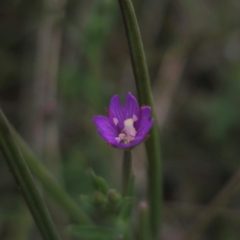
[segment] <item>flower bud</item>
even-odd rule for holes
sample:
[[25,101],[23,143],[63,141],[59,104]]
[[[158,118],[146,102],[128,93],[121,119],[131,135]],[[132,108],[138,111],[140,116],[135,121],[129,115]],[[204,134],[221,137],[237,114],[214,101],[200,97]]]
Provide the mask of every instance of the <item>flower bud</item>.
[[114,189],[110,189],[108,193],[107,198],[110,203],[115,204],[119,203],[121,199],[121,196],[118,191]]
[[106,199],[104,195],[99,191],[95,191],[93,197],[93,201],[94,205],[98,205],[97,206],[101,205],[101,206],[105,204],[106,203]]

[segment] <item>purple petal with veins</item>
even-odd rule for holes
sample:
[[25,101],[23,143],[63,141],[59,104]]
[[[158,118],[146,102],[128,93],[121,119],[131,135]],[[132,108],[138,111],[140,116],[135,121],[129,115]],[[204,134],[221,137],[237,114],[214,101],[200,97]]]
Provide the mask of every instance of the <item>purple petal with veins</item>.
[[150,118],[151,110],[150,106],[145,106],[140,108],[136,99],[131,93],[128,93],[125,106],[123,108],[117,95],[113,96],[110,102],[109,112],[109,116],[94,116],[94,122],[98,129],[99,135],[111,145],[118,148],[127,149],[131,149],[146,139],[147,134],[153,125],[154,120]]
[[134,115],[137,120],[139,116],[139,107],[138,103],[136,99],[133,95],[129,93],[127,96],[126,103],[124,109],[125,113],[125,117],[126,119],[131,118],[133,118]]

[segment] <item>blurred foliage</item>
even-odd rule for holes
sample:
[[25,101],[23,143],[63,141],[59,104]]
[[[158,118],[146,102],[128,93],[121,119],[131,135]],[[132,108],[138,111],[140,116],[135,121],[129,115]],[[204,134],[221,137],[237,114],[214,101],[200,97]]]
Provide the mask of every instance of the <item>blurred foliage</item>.
[[[164,159],[164,198],[166,202],[184,203],[191,209],[196,205],[203,206],[210,201],[232,175],[239,166],[240,120],[239,104],[240,88],[240,34],[239,29],[240,1],[193,0],[166,1],[148,0],[134,1],[145,47],[156,100],[166,90],[172,87],[175,81],[179,81],[172,95],[166,95],[163,101],[168,97],[172,99],[166,119],[161,129],[161,136]],[[60,131],[59,139],[62,165],[62,173],[64,185],[69,194],[78,199],[82,194],[92,196],[94,190],[87,172],[89,167],[106,180],[110,188],[118,188],[119,163],[121,151],[109,147],[97,134],[92,119],[94,115],[103,115],[112,95],[119,94],[123,100],[128,91],[135,93],[133,76],[129,61],[128,50],[117,1],[109,0],[96,0],[84,1],[68,0],[62,8],[65,14],[62,20],[56,23],[63,31],[61,50],[59,58],[58,85],[56,123]],[[8,117],[24,136],[22,112],[24,96],[31,103],[31,85],[34,79],[37,45],[37,31],[41,23],[55,11],[45,12],[44,3],[25,0],[7,1],[0,2],[0,99],[1,107]],[[11,231],[14,231],[12,215],[19,219],[24,218],[15,207],[24,205],[23,199],[16,197],[18,192],[5,164],[1,161],[0,173],[1,177],[0,192],[0,239],[8,240],[12,239]],[[236,240],[240,238],[238,226],[240,215],[230,210],[239,208],[240,193],[236,193],[226,207],[226,213],[217,218],[206,231],[204,239],[227,239]],[[170,209],[166,208],[163,229],[163,239],[180,239],[197,214],[196,210],[184,211],[178,214],[178,208]],[[181,73],[170,82],[165,83],[161,73],[169,66],[164,57],[171,52],[174,61],[178,56],[179,50],[183,56],[184,64]],[[136,149],[136,158],[135,175],[140,176],[145,167],[143,154]],[[145,179],[135,183],[137,195],[145,198],[146,190],[141,186]],[[103,234],[112,234],[112,229],[93,229]],[[162,102],[156,101],[158,112],[163,115]],[[30,234],[26,239],[35,239],[35,234]],[[170,68],[170,72],[176,72],[176,68]]]

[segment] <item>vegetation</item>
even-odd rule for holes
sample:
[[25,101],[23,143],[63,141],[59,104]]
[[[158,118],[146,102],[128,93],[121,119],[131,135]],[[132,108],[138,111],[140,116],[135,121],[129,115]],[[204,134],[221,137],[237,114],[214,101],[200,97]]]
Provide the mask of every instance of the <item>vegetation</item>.
[[[185,239],[238,240],[240,236],[239,227],[240,216],[238,210],[240,197],[239,160],[240,114],[238,110],[240,87],[240,39],[239,24],[240,4],[236,1],[216,1],[184,0],[178,1],[138,0],[131,0],[47,1],[38,2],[23,0],[0,3],[0,106],[6,117],[2,113],[0,121],[1,154],[0,171],[0,239],[9,240],[56,239],[71,239],[76,240],[105,239],[176,240]],[[134,176],[131,180],[129,194],[122,196],[122,150],[110,147],[98,135],[92,116],[105,114],[104,109],[113,95],[118,94],[123,102],[128,91],[138,97],[139,103],[153,106],[155,125],[146,143],[146,151],[143,143],[133,150],[132,160]],[[138,22],[146,57],[146,63],[138,32]],[[21,178],[20,185],[16,184],[13,175]],[[21,189],[26,180],[26,190]],[[135,10],[137,23],[134,17],[133,5]],[[36,183],[32,182],[31,174]]]

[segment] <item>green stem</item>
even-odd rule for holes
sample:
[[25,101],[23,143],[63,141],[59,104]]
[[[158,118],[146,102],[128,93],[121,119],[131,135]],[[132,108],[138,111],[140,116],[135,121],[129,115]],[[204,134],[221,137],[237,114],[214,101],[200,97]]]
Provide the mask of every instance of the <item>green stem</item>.
[[147,105],[151,106],[152,110],[153,117],[155,118],[155,123],[153,127],[150,132],[151,137],[146,141],[146,148],[148,159],[148,187],[149,195],[150,217],[150,222],[152,237],[154,239],[158,239],[160,225],[161,221],[162,209],[162,171],[161,160],[160,143],[159,134],[154,106],[149,77],[143,46],[138,25],[133,6],[131,0],[118,0],[120,6],[124,24],[131,56],[131,60],[133,68],[139,99],[141,105]]
[[0,109],[0,148],[6,160],[11,172],[15,179],[19,189],[22,193],[25,200],[40,231],[43,239],[48,240],[58,240],[59,238],[46,206],[37,189],[30,171],[27,166],[21,153],[12,135],[10,128],[4,115]]
[[139,234],[140,240],[148,240],[150,235],[148,221],[148,206],[146,202],[141,202],[139,206],[140,213],[139,218],[138,232]]
[[125,196],[129,196],[130,194],[131,183],[132,177],[132,151],[130,150],[126,150],[123,152],[122,173],[122,195]]
[[35,156],[34,154],[24,141],[12,127],[12,132],[15,139],[29,167],[32,172],[37,178],[41,183],[44,188],[53,199],[58,203],[67,211],[69,215],[76,223],[83,224],[92,224],[92,222],[88,216],[85,213],[66,193],[60,185],[56,180],[45,168],[41,163]]

